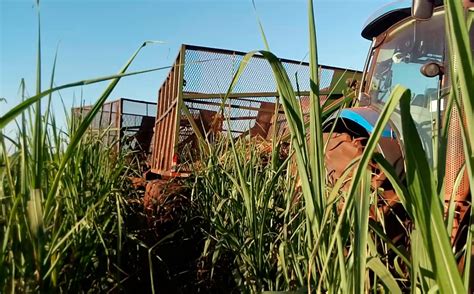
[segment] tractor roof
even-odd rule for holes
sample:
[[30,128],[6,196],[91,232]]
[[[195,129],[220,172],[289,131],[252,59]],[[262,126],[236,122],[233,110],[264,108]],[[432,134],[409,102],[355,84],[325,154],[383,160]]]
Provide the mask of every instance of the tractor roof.
[[[386,30],[391,26],[401,20],[410,16],[411,14],[411,10],[412,0],[400,0],[395,2],[390,3],[384,6],[371,15],[365,24],[361,34],[365,38],[371,40],[372,38],[377,36]],[[435,5],[439,6],[443,4],[443,0],[435,0]]]

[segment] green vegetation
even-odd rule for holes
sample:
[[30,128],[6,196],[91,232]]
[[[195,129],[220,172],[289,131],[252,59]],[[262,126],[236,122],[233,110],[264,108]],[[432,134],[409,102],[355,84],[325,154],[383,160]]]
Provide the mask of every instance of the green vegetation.
[[[130,74],[125,72],[146,42],[137,50],[117,75],[53,87],[54,69],[49,90],[41,91],[41,71],[37,71],[37,92],[0,118],[0,263],[0,292],[119,290],[126,274],[122,269],[125,244],[135,241],[135,251],[127,252],[127,262],[145,263],[149,270],[151,290],[160,289],[154,282],[156,273],[164,274],[155,261],[162,259],[154,249],[192,227],[193,238],[204,233],[202,261],[210,281],[222,274],[221,269],[233,277],[226,290],[239,290],[244,292],[285,291],[343,293],[388,292],[468,292],[470,280],[472,225],[468,229],[466,247],[452,249],[449,236],[454,210],[443,219],[444,167],[431,171],[409,110],[410,91],[400,86],[393,91],[390,102],[386,104],[360,158],[355,158],[341,178],[331,184],[325,170],[322,119],[326,114],[320,107],[313,1],[308,0],[310,42],[309,46],[312,89],[308,127],[288,77],[277,57],[268,51],[259,51],[272,67],[291,135],[290,142],[275,141],[269,144],[247,139],[235,140],[225,134],[214,142],[202,142],[203,151],[193,178],[189,180],[191,210],[181,228],[161,236],[159,240],[140,240],[127,229],[126,214],[130,212],[127,202],[134,194],[127,180],[130,169],[124,155],[103,144],[100,136],[90,136],[87,130],[93,118],[121,78]],[[462,131],[470,189],[474,192],[474,67],[468,32],[472,17],[466,21],[459,0],[446,0],[446,28],[452,60],[452,82],[447,113],[454,107],[465,114],[466,122]],[[387,176],[414,226],[406,229],[409,241],[401,245],[390,240],[383,220],[369,220],[370,209],[382,191],[371,188],[372,170],[367,168],[374,161]],[[71,119],[66,132],[57,127],[51,105],[52,93],[61,89],[105,81],[110,82],[89,113],[79,122]],[[406,179],[397,179],[393,168],[374,150],[384,128],[397,105],[401,108],[406,166]],[[16,138],[3,134],[4,127],[15,120],[17,124]],[[249,60],[255,52],[246,55],[229,90],[229,94]],[[457,266],[458,258],[464,258],[465,268],[460,272]],[[441,148],[436,153],[441,163],[446,151]],[[46,109],[42,109],[42,97],[48,97]],[[445,142],[448,134],[444,131],[439,141]],[[42,58],[38,52],[38,70]]]
[[[2,238],[0,261],[1,277],[0,288],[4,293],[16,291],[27,292],[55,288],[64,291],[76,291],[80,289],[109,289],[117,284],[120,251],[122,244],[122,207],[128,187],[125,175],[128,168],[122,158],[111,161],[111,157],[115,150],[104,145],[100,137],[82,136],[80,143],[69,154],[69,159],[60,178],[58,191],[48,207],[45,197],[51,189],[58,168],[65,157],[67,144],[73,136],[77,134],[77,125],[70,124],[67,134],[56,127],[52,112],[48,107],[37,128],[33,127],[27,118],[34,115],[29,111],[23,114],[18,127],[18,138],[9,138],[3,135],[0,139],[1,147],[1,211],[0,215]],[[37,149],[34,134],[38,132],[41,127],[41,166],[35,169],[32,151]],[[35,187],[34,176],[40,175],[40,183]],[[13,145],[13,151],[7,152],[7,144]]]
[[[83,289],[107,290],[116,287],[121,279],[120,268],[120,258],[124,235],[122,231],[124,196],[131,193],[126,176],[131,167],[126,165],[123,154],[118,156],[115,148],[103,144],[102,134],[90,137],[86,131],[94,116],[145,43],[137,51],[118,74],[114,76],[73,83],[53,88],[55,61],[50,82],[50,89],[41,92],[41,43],[38,39],[38,64],[36,94],[30,98],[25,96],[25,83],[21,82],[22,102],[1,117],[0,148],[0,231],[2,235],[0,253],[0,292],[26,292],[53,289],[64,291],[77,291]],[[60,89],[97,82],[105,80],[112,80],[96,103],[94,109],[81,120],[69,119],[67,129],[58,128],[51,103],[52,93]],[[3,131],[5,125],[15,119],[17,126],[15,137],[9,137]],[[42,109],[41,98],[48,96],[46,109]]]

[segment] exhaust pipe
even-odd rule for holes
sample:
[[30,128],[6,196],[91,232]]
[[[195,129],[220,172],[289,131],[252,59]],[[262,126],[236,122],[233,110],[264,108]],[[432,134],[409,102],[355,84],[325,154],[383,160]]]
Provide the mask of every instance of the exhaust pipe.
[[411,13],[414,18],[420,20],[426,20],[431,18],[433,14],[434,8],[434,0],[413,0],[412,5]]

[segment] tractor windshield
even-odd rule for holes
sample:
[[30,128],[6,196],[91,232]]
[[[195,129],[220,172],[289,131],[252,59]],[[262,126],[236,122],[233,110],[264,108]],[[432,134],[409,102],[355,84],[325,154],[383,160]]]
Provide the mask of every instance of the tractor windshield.
[[399,25],[388,33],[384,41],[377,49],[375,53],[375,63],[369,89],[372,104],[384,105],[390,97],[391,92],[396,85],[400,84],[410,89],[412,93],[413,99],[412,104],[423,107],[429,108],[430,101],[436,97],[438,82],[437,78],[428,78],[421,74],[420,67],[429,62],[443,62],[445,48],[443,15],[438,13],[427,21],[416,21],[412,20]]
[[[444,15],[438,11],[432,18],[426,21],[416,21],[412,19],[398,24],[388,32],[385,38],[374,52],[374,63],[369,74],[368,92],[372,106],[381,108],[388,100],[394,87],[399,84],[411,90],[412,97],[411,104],[411,113],[416,123],[426,151],[430,157],[432,149],[433,119],[437,116],[437,103],[439,83],[439,79],[435,77],[430,78],[423,75],[420,70],[423,65],[430,62],[436,62],[443,63],[445,54],[444,29]],[[400,122],[396,117],[391,119],[396,125]],[[399,124],[397,128],[401,129]]]

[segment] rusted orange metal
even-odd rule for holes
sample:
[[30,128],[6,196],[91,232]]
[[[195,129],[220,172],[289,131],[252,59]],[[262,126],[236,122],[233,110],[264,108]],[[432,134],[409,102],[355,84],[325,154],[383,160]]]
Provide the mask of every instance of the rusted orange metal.
[[154,129],[154,138],[152,154],[152,172],[163,175],[170,175],[172,166],[172,160],[175,154],[175,145],[177,129],[179,122],[178,110],[183,80],[182,77],[183,51],[182,49],[158,93],[158,106]]

